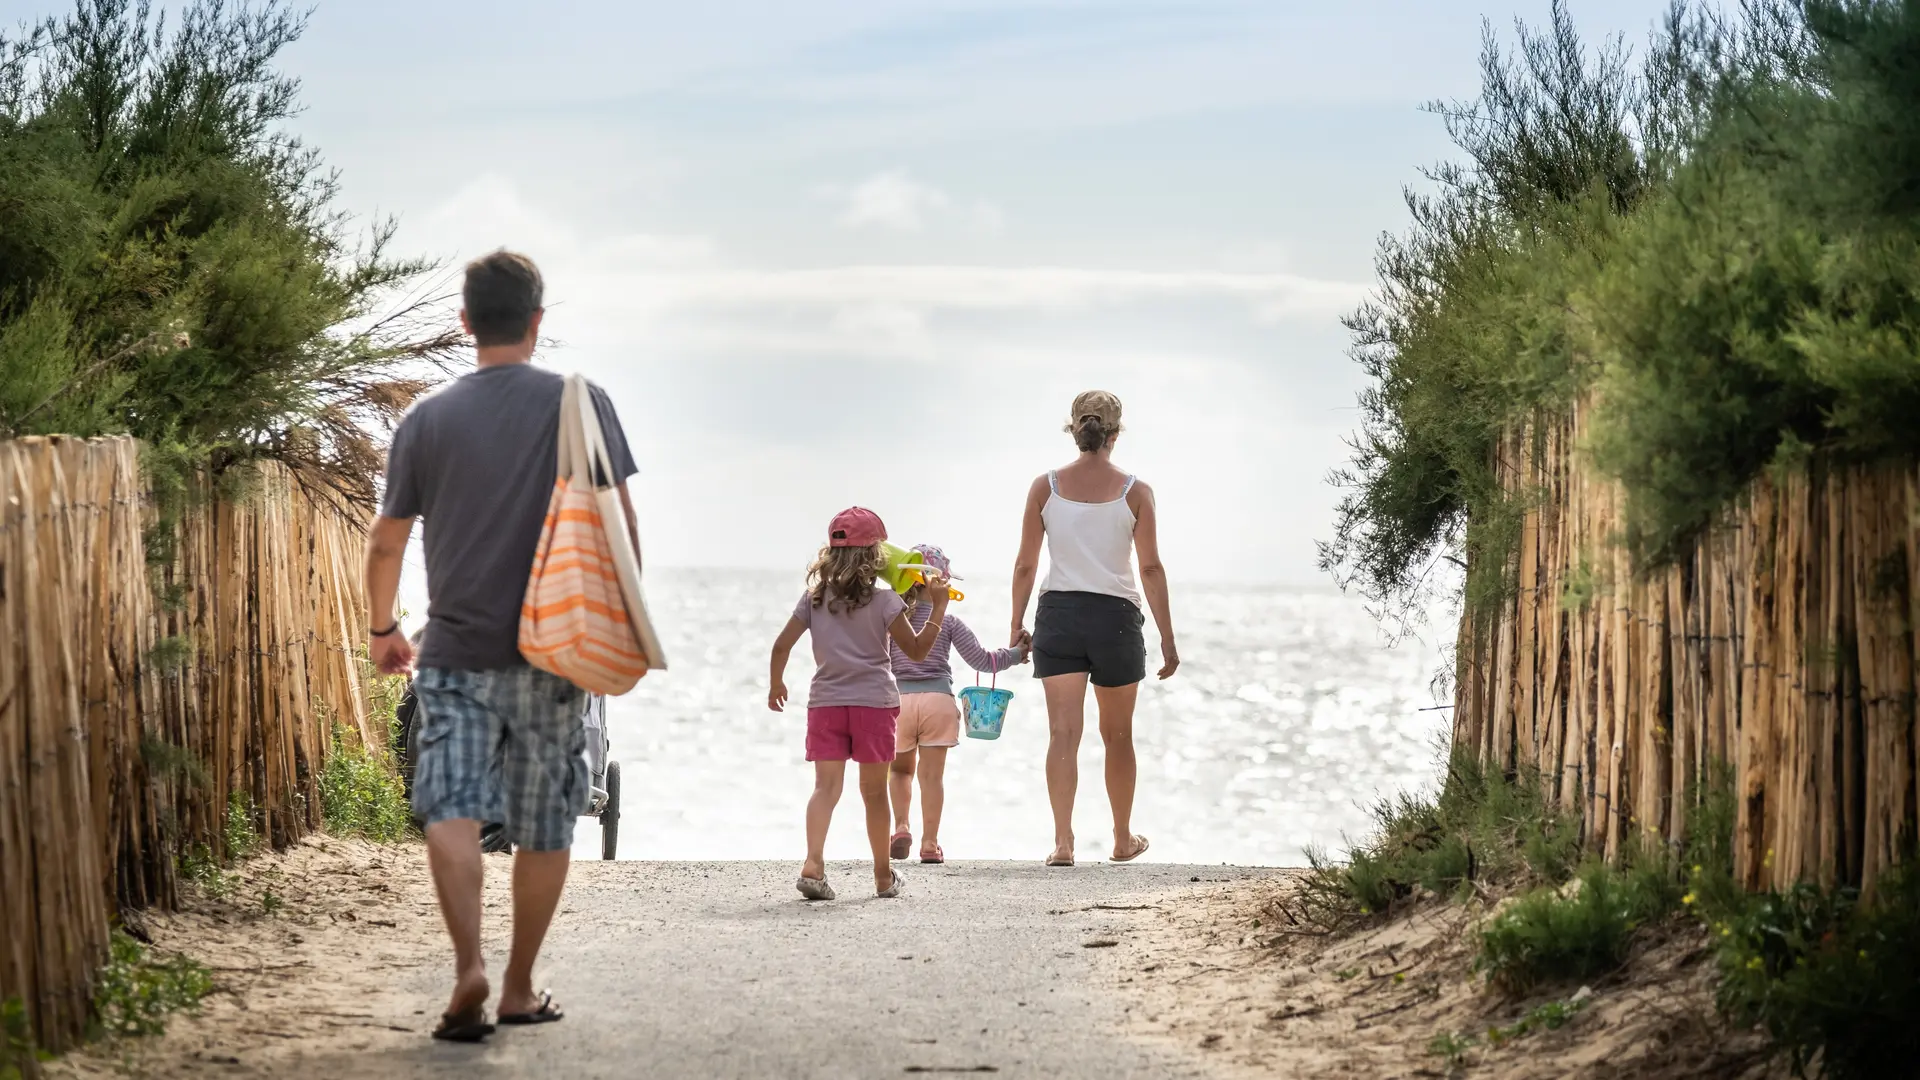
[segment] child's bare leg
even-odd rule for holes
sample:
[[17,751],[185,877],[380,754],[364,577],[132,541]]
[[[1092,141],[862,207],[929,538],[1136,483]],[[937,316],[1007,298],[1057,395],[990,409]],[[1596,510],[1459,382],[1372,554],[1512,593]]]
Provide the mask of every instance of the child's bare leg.
[[890,858],[890,833],[889,778],[892,768],[892,762],[861,763],[859,767],[859,785],[865,805],[867,829],[873,854],[876,891],[884,891],[892,885],[892,872]]
[[891,767],[890,789],[895,832],[909,829],[909,818],[913,794],[912,784],[915,773],[917,755],[915,750],[911,749],[898,753]]
[[938,847],[938,836],[944,802],[944,768],[949,747],[922,747],[918,774],[923,802],[923,817],[924,835],[921,848],[922,852],[930,852]]
[[815,761],[816,785],[807,807],[806,822],[808,853],[801,872],[803,877],[825,879],[824,846],[832,814],[843,789],[846,761]]

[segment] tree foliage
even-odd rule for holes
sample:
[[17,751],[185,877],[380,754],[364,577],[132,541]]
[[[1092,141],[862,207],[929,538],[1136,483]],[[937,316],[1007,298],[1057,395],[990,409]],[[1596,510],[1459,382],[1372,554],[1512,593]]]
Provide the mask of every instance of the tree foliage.
[[263,455],[284,458],[348,495],[365,496],[380,459],[369,432],[404,409],[459,340],[416,286],[428,264],[390,256],[391,221],[360,235],[336,205],[336,177],[287,127],[298,108],[298,83],[275,68],[276,57],[303,32],[306,17],[279,0],[250,4],[195,0],[170,25],[143,0],[80,0],[72,12],[0,37],[0,435],[126,433],[216,464]]
[[1468,611],[1485,616],[1510,589],[1519,522],[1533,494],[1502,480],[1501,438],[1532,419],[1562,414],[1580,394],[1598,388],[1590,460],[1625,486],[1627,544],[1643,566],[1676,556],[1771,463],[1805,454],[1872,458],[1920,451],[1920,430],[1908,421],[1920,404],[1920,248],[1920,4],[1909,0],[1751,0],[1735,15],[1678,0],[1637,59],[1619,38],[1587,49],[1560,2],[1543,31],[1520,26],[1511,50],[1487,32],[1478,99],[1437,106],[1463,158],[1427,171],[1431,192],[1408,195],[1412,230],[1381,240],[1377,295],[1349,318],[1355,357],[1369,377],[1353,459],[1333,480],[1347,490],[1322,565],[1392,618],[1419,609],[1437,560],[1465,562]]

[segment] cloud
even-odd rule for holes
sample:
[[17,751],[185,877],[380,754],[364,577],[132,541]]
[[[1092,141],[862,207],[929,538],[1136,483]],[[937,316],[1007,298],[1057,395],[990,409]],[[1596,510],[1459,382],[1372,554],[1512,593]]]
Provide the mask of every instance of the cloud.
[[903,171],[893,170],[875,175],[843,193],[844,208],[840,218],[841,223],[850,227],[874,227],[905,231],[917,231],[924,227],[928,217],[952,205],[951,197],[938,188],[915,181]]
[[841,204],[840,224],[852,228],[873,228],[916,233],[937,220],[960,221],[983,231],[998,232],[1004,227],[1004,213],[991,202],[979,199],[966,206],[943,189],[916,180],[904,170],[896,169],[879,173],[849,188],[830,187],[822,193]]
[[1054,266],[929,265],[921,264],[825,267],[784,270],[728,269],[618,275],[601,283],[628,296],[643,296],[652,308],[825,307],[855,306],[892,309],[986,311],[1027,310],[1085,310],[1159,299],[1225,298],[1244,302],[1261,320],[1339,314],[1365,296],[1366,285],[1276,273],[1112,269]]

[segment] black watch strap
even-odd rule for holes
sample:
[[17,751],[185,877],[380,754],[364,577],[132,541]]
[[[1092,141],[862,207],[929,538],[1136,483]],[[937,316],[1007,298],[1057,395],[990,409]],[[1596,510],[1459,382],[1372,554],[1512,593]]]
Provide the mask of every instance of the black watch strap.
[[399,624],[397,620],[387,628],[380,630],[370,630],[370,636],[378,638],[391,636],[399,631]]

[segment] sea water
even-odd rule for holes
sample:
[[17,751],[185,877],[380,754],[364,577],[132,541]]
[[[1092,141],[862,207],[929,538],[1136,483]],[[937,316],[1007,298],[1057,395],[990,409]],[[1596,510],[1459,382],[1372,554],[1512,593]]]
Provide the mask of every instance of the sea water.
[[[1360,603],[1327,590],[1274,587],[1181,586],[1172,589],[1182,663],[1174,679],[1156,682],[1160,646],[1148,620],[1149,680],[1141,687],[1134,728],[1139,770],[1133,829],[1152,838],[1152,860],[1298,866],[1308,844],[1333,849],[1367,829],[1367,806],[1384,795],[1431,786],[1448,712],[1436,709],[1431,683],[1442,657],[1432,644],[1410,639],[1390,648]],[[813,785],[813,769],[804,759],[805,695],[813,664],[804,638],[785,677],[794,700],[778,715],[766,705],[769,649],[801,593],[797,576],[777,573],[649,570],[648,600],[672,666],[609,705],[610,756],[622,764],[621,859],[799,858],[805,853],[803,811]],[[951,859],[1041,859],[1051,848],[1052,828],[1044,771],[1048,724],[1040,685],[1023,666],[998,678],[1015,695],[998,741],[963,740],[949,755],[941,843]],[[1090,697],[1074,827],[1081,859],[1104,858],[1113,843],[1102,746]],[[989,647],[1006,645],[1010,599],[1004,582],[969,578],[966,600],[950,607]],[[867,857],[860,798],[851,770],[827,845],[830,859]],[[599,857],[599,828],[582,819],[575,850],[580,857]],[[956,683],[973,678],[955,654]],[[917,789],[912,828],[921,831]]]

